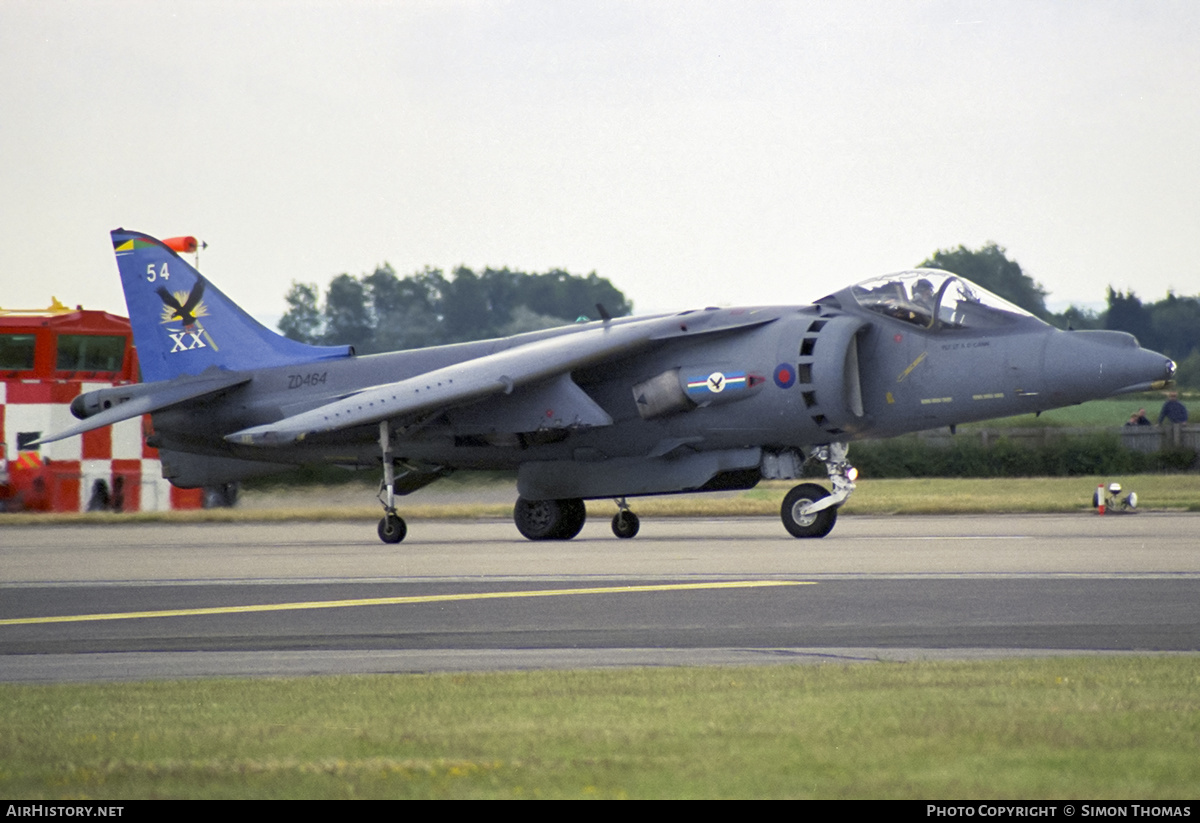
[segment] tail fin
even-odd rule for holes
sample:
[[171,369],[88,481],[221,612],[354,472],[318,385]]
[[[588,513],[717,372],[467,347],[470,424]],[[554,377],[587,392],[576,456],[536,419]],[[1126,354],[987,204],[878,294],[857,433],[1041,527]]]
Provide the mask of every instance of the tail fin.
[[144,381],[166,380],[185,375],[195,375],[214,366],[222,369],[239,370],[307,363],[319,360],[352,356],[352,347],[309,346],[281,336],[257,322],[161,241],[137,232],[118,229],[111,234]]

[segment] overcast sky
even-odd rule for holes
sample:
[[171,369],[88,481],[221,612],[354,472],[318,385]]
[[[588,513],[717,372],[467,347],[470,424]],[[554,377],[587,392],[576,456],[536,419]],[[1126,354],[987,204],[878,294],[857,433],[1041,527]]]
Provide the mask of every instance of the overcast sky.
[[1151,2],[755,2],[402,0],[398,2],[2,0],[0,9],[0,307],[44,307],[51,298],[125,314],[107,231],[120,225],[161,237],[191,233],[210,244],[199,262],[208,278],[258,316],[279,316],[291,280],[324,284],[341,271],[359,275],[388,260],[402,275],[429,266],[596,272],[622,288],[641,312],[713,305],[807,302],[853,281],[910,267],[940,248],[997,242],[1060,302],[1102,304],[1108,284],[1149,298],[1200,292],[1200,2]]

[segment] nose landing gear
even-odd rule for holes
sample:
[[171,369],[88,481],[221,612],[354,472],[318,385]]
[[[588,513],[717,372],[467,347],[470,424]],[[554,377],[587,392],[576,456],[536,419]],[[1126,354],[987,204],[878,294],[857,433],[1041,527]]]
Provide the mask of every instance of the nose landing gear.
[[814,504],[829,497],[831,493],[820,485],[813,483],[803,483],[791,489],[785,497],[781,507],[781,518],[784,526],[791,535],[798,538],[810,538],[823,537],[829,533],[837,522],[837,506],[831,506],[820,510],[812,511]]
[[846,443],[835,442],[827,445],[818,446],[810,450],[808,456],[823,462],[833,487],[832,493],[818,484],[804,483],[795,487],[786,495],[781,508],[781,519],[788,532],[798,538],[817,538],[826,536],[833,528],[836,522],[838,509],[854,490],[857,471],[847,460],[848,447]]

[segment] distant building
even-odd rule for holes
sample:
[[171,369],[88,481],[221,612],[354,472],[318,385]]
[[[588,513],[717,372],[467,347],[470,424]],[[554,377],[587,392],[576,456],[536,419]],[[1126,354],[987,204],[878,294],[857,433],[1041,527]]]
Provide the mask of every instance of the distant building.
[[137,381],[139,372],[128,319],[104,312],[67,308],[56,301],[45,311],[0,310],[0,442],[0,511],[145,511],[200,508],[204,490],[175,488],[162,478],[158,451],[144,444],[151,425],[149,414],[39,447],[29,447],[40,436],[61,430],[76,422],[70,410],[71,401],[83,392]]

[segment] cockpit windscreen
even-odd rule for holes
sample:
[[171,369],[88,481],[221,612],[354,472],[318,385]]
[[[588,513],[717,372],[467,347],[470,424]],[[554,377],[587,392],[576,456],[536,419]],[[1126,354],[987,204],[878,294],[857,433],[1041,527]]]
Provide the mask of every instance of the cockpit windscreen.
[[970,329],[999,328],[1034,316],[969,281],[944,271],[929,269],[920,269],[863,281],[851,288],[853,296],[863,308],[925,328],[934,329]]

